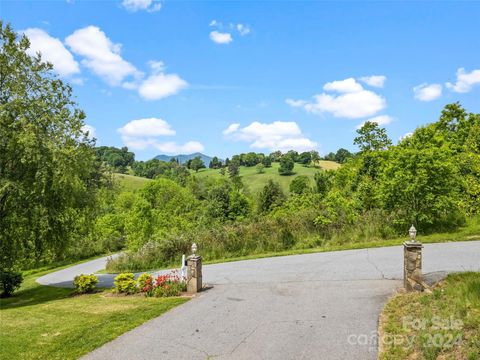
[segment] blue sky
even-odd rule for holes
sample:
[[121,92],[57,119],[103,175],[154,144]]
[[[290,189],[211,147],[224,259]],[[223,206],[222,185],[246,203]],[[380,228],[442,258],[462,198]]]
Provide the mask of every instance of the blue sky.
[[77,101],[87,114],[86,123],[93,129],[98,145],[127,146],[136,153],[138,159],[148,159],[160,153],[186,153],[199,150],[207,154],[225,157],[248,151],[269,152],[276,149],[318,150],[323,154],[344,147],[354,151],[355,128],[366,120],[373,119],[386,127],[391,139],[397,140],[420,125],[436,120],[443,106],[459,100],[469,111],[480,113],[480,33],[478,29],[480,2],[289,2],[259,1],[225,2],[128,0],[122,1],[59,1],[3,1],[0,5],[0,17],[32,38],[32,50],[39,50],[50,60],[61,77],[72,84]]

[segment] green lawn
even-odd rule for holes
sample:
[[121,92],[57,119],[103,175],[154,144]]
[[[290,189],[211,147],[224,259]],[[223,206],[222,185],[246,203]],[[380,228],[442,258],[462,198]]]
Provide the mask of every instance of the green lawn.
[[[264,173],[258,174],[255,167],[240,167],[240,175],[243,182],[252,193],[255,194],[259,192],[267,182],[271,179],[279,183],[285,193],[289,193],[289,185],[294,178],[299,175],[307,175],[311,180],[311,185],[314,185],[313,179],[315,173],[319,171],[319,169],[314,167],[306,167],[296,163],[294,169],[294,174],[289,176],[281,176],[278,172],[279,163],[273,163],[271,168],[264,168]],[[208,177],[217,178],[221,178],[220,170],[216,169],[202,169],[195,175],[201,178]],[[340,165],[331,161],[320,161],[319,166],[325,169],[337,169]],[[229,176],[227,171],[225,176]]]
[[122,190],[130,191],[134,191],[139,189],[143,187],[147,182],[151,181],[150,179],[131,175],[115,173],[114,175],[115,179],[117,179]]
[[416,359],[464,359],[473,360],[480,359],[480,273],[469,272],[449,275],[446,280],[437,285],[432,294],[424,293],[406,293],[397,295],[387,303],[381,317],[380,329],[381,349],[379,358],[387,360]]
[[0,359],[76,359],[148,320],[158,316],[176,306],[186,302],[189,298],[146,298],[142,296],[116,297],[105,296],[110,291],[100,292],[95,294],[76,296],[71,295],[73,290],[44,286],[35,283],[35,279],[48,272],[42,272],[34,274],[27,275],[21,289],[17,292],[13,298],[5,299],[0,299]]

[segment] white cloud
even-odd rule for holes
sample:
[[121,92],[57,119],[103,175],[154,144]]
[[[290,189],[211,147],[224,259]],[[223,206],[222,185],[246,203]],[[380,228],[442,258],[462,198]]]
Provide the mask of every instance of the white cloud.
[[126,89],[131,90],[137,90],[139,94],[143,99],[150,100],[156,100],[164,98],[177,93],[188,86],[188,83],[176,74],[169,74],[165,73],[165,64],[160,61],[151,61],[148,63],[151,69],[150,75],[146,78],[144,74],[138,70],[135,66],[124,60],[121,56],[121,45],[113,43],[99,27],[89,26],[88,27],[77,30],[71,35],[67,37],[66,42],[73,52],[84,57],[82,64],[90,69],[106,81],[112,86],[121,86]]
[[188,86],[188,83],[176,74],[165,74],[166,69],[165,64],[161,61],[150,60],[148,63],[151,69],[150,76],[140,82],[124,83],[123,86],[129,88],[138,88],[139,93],[145,100],[157,100],[177,93]]
[[466,72],[464,68],[458,68],[456,75],[457,76],[456,83],[453,84],[449,82],[446,83],[446,86],[450,89],[458,93],[466,93],[472,90],[473,87],[480,84],[480,69],[473,70],[469,73]]
[[296,122],[288,122],[277,121],[270,123],[266,123],[254,122],[241,129],[239,124],[231,124],[223,133],[232,140],[250,142],[250,147],[254,148],[276,150],[286,151],[290,150],[303,151],[313,150],[318,148],[318,144],[303,135],[300,128]]
[[248,35],[250,32],[251,31],[249,26],[244,24],[240,24],[240,23],[236,25],[236,28],[240,35],[243,36]]
[[69,79],[69,82],[76,85],[83,85],[84,83],[84,79],[79,77],[77,77]]
[[138,89],[138,91],[141,97],[147,100],[156,100],[167,97],[173,95],[177,93],[188,86],[187,82],[181,78],[176,74],[169,74],[159,73],[157,74],[153,74],[143,81],[141,83]]
[[166,67],[164,63],[165,62],[160,61],[152,60],[148,62],[148,64],[153,72],[158,73],[158,72],[162,72],[164,71]]
[[380,115],[366,120],[357,126],[356,128],[359,129],[368,121],[369,122],[373,122],[378,124],[379,125],[385,125],[390,124],[393,120],[393,118],[391,116],[387,115]]
[[235,123],[233,123],[229,125],[223,132],[224,135],[228,135],[234,133],[239,129],[240,125],[241,124]]
[[293,107],[303,107],[307,102],[303,100],[296,100],[288,98],[285,101],[287,104]]
[[424,83],[414,87],[413,90],[415,99],[422,101],[431,101],[439,98],[442,94],[442,85],[438,84],[430,84]]
[[233,39],[230,33],[223,33],[215,30],[211,32],[210,33],[210,39],[214,42],[218,44],[228,44],[233,41]]
[[322,88],[326,91],[335,91],[341,93],[346,93],[359,92],[363,90],[363,88],[356,80],[352,78],[348,78],[348,79],[330,82],[326,83]]
[[366,90],[353,93],[348,93],[336,96],[323,93],[319,95],[314,96],[315,102],[305,104],[305,109],[309,112],[316,114],[325,113],[329,113],[336,117],[341,117],[355,119],[374,115],[386,107],[386,102],[384,98],[373,92]]
[[204,150],[204,145],[197,141],[189,141],[183,144],[179,144],[175,142],[162,142],[155,138],[146,138],[126,137],[122,137],[124,144],[128,147],[135,150],[144,150],[150,148],[155,149],[163,153],[171,154],[192,153],[196,152],[200,152]]
[[355,119],[375,115],[386,107],[386,100],[381,96],[370,90],[366,90],[357,82],[352,77],[344,80],[329,82],[324,85],[324,90],[337,92],[339,94],[329,94],[324,92],[313,97],[314,100],[310,102],[302,100],[297,100],[287,99],[286,101],[290,106],[302,107],[308,112],[315,114],[329,113],[336,117],[343,118],[348,118]]
[[68,51],[60,40],[51,36],[43,30],[38,28],[28,28],[22,32],[30,39],[30,47],[26,52],[33,57],[39,51],[42,55],[42,59],[53,64],[55,71],[61,76],[67,76],[79,73],[80,71],[79,64],[75,60],[72,54]]
[[235,32],[235,36],[238,33],[241,37],[248,35],[251,31],[249,25],[244,24],[240,23],[234,24],[236,23],[231,23],[225,26],[223,23],[218,21],[214,19],[214,20],[210,21],[209,26],[217,29],[212,31],[211,31],[209,35],[210,39],[214,42],[218,44],[230,44],[233,40],[233,35]]
[[139,77],[143,76],[133,65],[123,59],[120,54],[121,48],[121,44],[114,44],[97,26],[90,26],[77,30],[65,39],[66,43],[73,52],[83,57],[82,64],[107,81],[111,85],[119,86],[124,79],[129,76]]
[[175,131],[171,127],[165,120],[157,118],[146,118],[144,119],[132,120],[117,131],[123,136],[134,137],[145,137],[168,136],[175,135]]
[[95,138],[96,136],[96,130],[93,126],[89,125],[85,124],[87,125],[82,126],[81,130],[85,133],[88,133],[88,138],[91,139]]
[[386,76],[380,75],[373,75],[371,76],[367,76],[359,78],[359,80],[370,86],[374,87],[383,88],[386,80]]
[[148,148],[152,148],[168,154],[190,153],[204,150],[204,146],[197,141],[189,141],[183,144],[178,144],[173,141],[163,142],[158,139],[158,137],[175,135],[177,133],[172,128],[165,120],[157,118],[146,118],[144,119],[132,120],[117,130],[121,135],[125,145],[132,149],[139,150],[143,150]]
[[154,146],[156,149],[164,153],[171,154],[193,153],[197,152],[201,152],[204,150],[204,146],[200,142],[194,141],[189,141],[183,144],[179,144],[172,142],[156,143]]
[[159,1],[151,0],[123,0],[122,5],[123,7],[129,11],[134,12],[141,10],[144,10],[148,12],[153,12],[158,11],[160,10],[162,5]]
[[148,148],[154,148],[158,141],[154,138],[141,138],[143,137],[138,138],[136,137],[122,136],[122,140],[125,146],[126,146],[131,149],[138,150],[144,150]]
[[204,150],[204,145],[197,141],[189,141],[183,144],[179,144],[175,142],[162,142],[155,138],[146,138],[126,137],[122,137],[124,144],[128,147],[135,150],[144,150],[150,148],[155,149],[163,153],[171,154],[192,153],[196,152],[200,152]]

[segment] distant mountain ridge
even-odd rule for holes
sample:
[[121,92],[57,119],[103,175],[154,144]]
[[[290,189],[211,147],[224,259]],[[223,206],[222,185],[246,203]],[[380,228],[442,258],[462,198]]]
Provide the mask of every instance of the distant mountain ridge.
[[213,158],[207,155],[197,152],[195,153],[190,154],[168,155],[159,155],[154,158],[155,159],[162,161],[168,162],[173,158],[177,159],[177,161],[181,164],[185,164],[187,161],[199,156],[205,164],[205,165],[208,169],[210,163]]

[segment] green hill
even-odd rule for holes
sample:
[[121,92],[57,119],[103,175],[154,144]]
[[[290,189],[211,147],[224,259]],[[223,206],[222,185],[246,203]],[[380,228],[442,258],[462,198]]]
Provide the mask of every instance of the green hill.
[[[264,168],[264,173],[258,174],[255,167],[240,167],[240,175],[245,186],[254,194],[259,192],[268,181],[270,178],[280,184],[285,193],[289,193],[289,187],[291,182],[296,176],[305,175],[311,179],[311,184],[313,187],[314,181],[313,183],[314,174],[320,170],[317,168],[304,166],[296,163],[294,169],[294,174],[289,176],[280,176],[278,172],[279,163],[273,163],[271,168]],[[220,170],[216,169],[202,169],[195,175],[201,178],[209,177],[216,178],[221,178]],[[317,164],[322,168],[327,170],[336,169],[342,165],[331,161],[321,161]],[[227,171],[225,176],[229,176]]]
[[[285,193],[289,192],[290,183],[296,176],[305,175],[311,179],[311,183],[312,187],[314,175],[320,169],[312,167],[306,167],[296,163],[294,169],[294,174],[289,176],[281,176],[278,172],[279,163],[273,163],[271,168],[264,168],[264,173],[258,174],[255,167],[240,167],[240,175],[245,186],[254,194],[259,192],[267,182],[271,179],[279,183]],[[132,191],[142,188],[145,184],[151,180],[146,178],[123,174],[114,174],[123,190]],[[197,173],[191,172],[200,178],[221,178],[220,169],[202,169]],[[336,169],[342,165],[331,161],[322,161],[318,161],[318,166],[327,170]],[[229,176],[227,170],[225,176]]]
[[150,179],[141,177],[123,174],[115,173],[114,175],[115,179],[117,179],[122,190],[131,191],[133,191],[142,188],[147,182],[151,181]]

